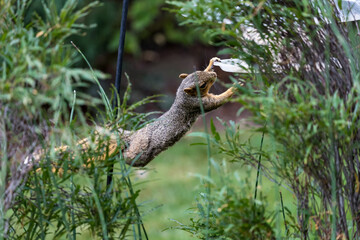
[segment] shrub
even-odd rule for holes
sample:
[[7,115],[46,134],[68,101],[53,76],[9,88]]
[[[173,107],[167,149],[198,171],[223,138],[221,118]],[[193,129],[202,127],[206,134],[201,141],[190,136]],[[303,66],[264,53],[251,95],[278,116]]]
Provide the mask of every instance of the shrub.
[[[78,20],[87,15],[92,7],[98,6],[98,2],[94,2],[82,8],[77,8],[77,1],[69,0],[59,4],[51,0],[44,2],[42,15],[35,11],[30,20],[24,18],[29,15],[31,1],[0,0],[0,147],[1,170],[0,175],[0,238],[19,239],[43,239],[52,238],[57,239],[63,236],[70,239],[76,239],[77,235],[85,231],[90,231],[92,235],[107,239],[118,237],[122,240],[131,234],[140,237],[147,233],[143,227],[139,208],[135,201],[139,193],[134,189],[130,179],[131,171],[126,167],[121,154],[111,157],[107,155],[110,140],[108,136],[95,134],[94,127],[88,124],[82,112],[82,107],[94,107],[101,103],[105,105],[106,113],[99,111],[98,118],[112,130],[120,128],[134,130],[146,123],[147,114],[139,114],[133,112],[136,107],[153,100],[148,98],[129,106],[128,102],[131,88],[130,84],[118,109],[113,109],[97,79],[106,77],[102,72],[77,68],[73,66],[79,55],[68,39],[75,34],[80,34],[86,26],[78,23]],[[98,83],[101,99],[73,91],[77,88],[86,87],[90,83]],[[32,153],[40,153],[44,158],[34,166],[24,163],[24,159]],[[85,136],[94,140],[87,151],[82,151],[77,141]],[[112,184],[107,183],[108,168],[114,164]],[[68,145],[67,151],[60,153],[56,148],[62,144]],[[121,138],[117,139],[119,148],[122,146]],[[129,233],[130,226],[134,230]]]
[[[204,31],[212,43],[227,46],[219,54],[226,53],[242,60],[249,66],[245,87],[239,89],[238,102],[253,113],[253,121],[261,126],[257,131],[266,133],[266,137],[271,139],[272,146],[265,151],[255,150],[239,137],[236,127],[228,126],[226,138],[221,138],[216,133],[213,137],[213,141],[220,151],[230,156],[236,161],[257,167],[260,163],[262,173],[279,184],[286,185],[296,197],[298,222],[289,235],[306,239],[310,236],[317,236],[324,239],[345,237],[347,239],[358,239],[360,230],[359,219],[358,177],[359,173],[359,137],[357,127],[359,123],[358,108],[359,84],[359,71],[358,32],[356,23],[341,23],[338,10],[346,2],[338,1],[216,1],[195,0],[184,2],[169,2],[175,6],[184,23],[193,25]],[[258,159],[259,153],[263,156],[261,163]]]
[[[216,181],[213,178],[210,182],[205,176],[202,180],[208,184],[212,184],[212,192],[210,196],[206,193],[201,193],[197,203],[197,207],[195,213],[199,216],[190,219],[191,222],[188,226],[180,223],[177,228],[188,232],[200,239],[275,239],[275,235],[272,224],[272,216],[266,210],[265,201],[255,200],[249,196],[250,184],[246,179],[250,177],[250,171],[247,175],[240,177],[239,173],[235,171],[230,174],[225,163],[222,167],[213,162],[213,167],[217,170],[216,172],[222,180]],[[207,214],[206,210],[209,204],[212,206],[209,214]]]

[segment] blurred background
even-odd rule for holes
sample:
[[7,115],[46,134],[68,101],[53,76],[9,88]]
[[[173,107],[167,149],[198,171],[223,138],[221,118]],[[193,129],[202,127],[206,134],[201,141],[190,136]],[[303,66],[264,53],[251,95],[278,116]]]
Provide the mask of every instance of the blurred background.
[[[190,73],[196,70],[203,70],[208,64],[210,59],[215,56],[226,57],[217,55],[219,48],[210,45],[208,41],[199,30],[185,26],[179,26],[176,15],[169,10],[165,0],[130,0],[129,5],[126,30],[125,49],[121,87],[121,96],[127,84],[125,73],[129,76],[132,86],[131,101],[137,101],[148,96],[161,94],[158,103],[149,104],[137,110],[142,112],[155,111],[166,111],[171,105],[175,96],[176,90],[182,80],[177,77],[182,73]],[[87,58],[94,69],[98,69],[108,74],[109,78],[100,81],[104,88],[111,95],[111,89],[115,82],[116,65],[119,40],[122,8],[122,1],[106,0],[100,6],[92,10],[90,14],[82,19],[83,23],[91,27],[84,30],[84,34],[80,36],[71,36],[67,41],[73,41],[81,50]],[[229,103],[219,109],[211,113],[208,117],[220,116],[225,120],[235,119],[238,105]],[[219,79],[210,91],[217,94],[226,90],[225,83],[231,83],[228,74],[215,67]],[[29,18],[34,11],[40,14],[43,10],[41,6],[41,1],[33,1],[29,13]],[[80,90],[90,92],[93,96],[97,95],[98,88],[95,86]],[[84,60],[78,55],[77,66],[88,68]],[[88,4],[91,0],[80,0],[79,7]],[[62,0],[57,3],[61,6]]]

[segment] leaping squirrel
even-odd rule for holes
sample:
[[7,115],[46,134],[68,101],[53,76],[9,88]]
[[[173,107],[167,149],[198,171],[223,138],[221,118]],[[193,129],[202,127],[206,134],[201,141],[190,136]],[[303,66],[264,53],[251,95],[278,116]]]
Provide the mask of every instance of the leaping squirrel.
[[[133,132],[119,129],[117,133],[111,133],[108,154],[110,156],[117,153],[119,149],[117,145],[116,134],[121,134],[121,140],[125,142],[125,149],[122,149],[125,160],[127,164],[138,167],[142,167],[146,165],[160,153],[174,144],[182,137],[186,134],[201,113],[199,98],[197,91],[197,85],[199,88],[202,102],[205,113],[217,108],[224,104],[234,93],[235,88],[231,87],[222,94],[216,95],[209,93],[209,90],[216,80],[217,75],[212,69],[214,63],[219,58],[212,58],[207,68],[203,71],[197,71],[191,74],[180,74],[179,77],[183,79],[177,91],[175,100],[170,109],[153,122],[138,130]],[[85,138],[78,142],[82,149],[86,150],[90,143],[90,138]],[[31,155],[32,161],[29,157],[24,161],[31,162],[36,162],[40,160],[42,153]],[[66,146],[55,149],[58,151],[64,151],[68,148]]]

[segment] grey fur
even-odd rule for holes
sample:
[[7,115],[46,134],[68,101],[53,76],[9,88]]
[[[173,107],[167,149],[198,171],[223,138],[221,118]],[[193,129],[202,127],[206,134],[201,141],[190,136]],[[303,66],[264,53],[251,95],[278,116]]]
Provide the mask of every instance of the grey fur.
[[177,91],[176,97],[174,102],[170,109],[155,121],[147,125],[143,128],[130,135],[128,146],[125,151],[124,154],[127,164],[131,164],[134,166],[145,166],[160,153],[170,147],[186,134],[201,113],[199,98],[197,94],[196,85],[200,86],[207,85],[202,89],[200,88],[201,99],[206,113],[221,106],[233,93],[233,88],[231,88],[222,94],[218,95],[209,94],[208,91],[216,78],[216,73],[207,71],[198,71],[187,76],[182,82]]

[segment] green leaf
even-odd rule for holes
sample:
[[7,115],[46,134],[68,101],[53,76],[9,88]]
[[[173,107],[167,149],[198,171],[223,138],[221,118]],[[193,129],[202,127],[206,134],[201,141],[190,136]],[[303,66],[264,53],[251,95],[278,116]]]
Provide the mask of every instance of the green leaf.
[[209,135],[203,132],[192,132],[186,135],[188,136],[195,137],[199,137],[203,138],[207,139],[205,138],[210,137]]
[[213,119],[211,119],[210,124],[211,132],[214,137],[214,138],[218,143],[221,139],[219,134],[216,130],[216,128],[213,122]]

